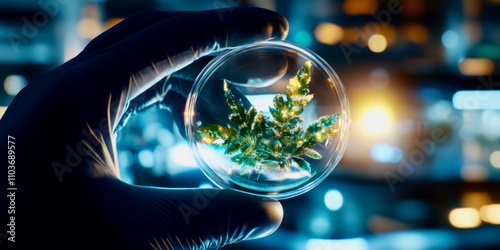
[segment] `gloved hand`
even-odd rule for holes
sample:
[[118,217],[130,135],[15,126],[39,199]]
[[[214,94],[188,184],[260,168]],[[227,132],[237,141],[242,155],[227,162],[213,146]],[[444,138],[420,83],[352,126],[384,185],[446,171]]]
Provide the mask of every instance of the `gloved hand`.
[[[245,195],[229,190],[197,189],[169,189],[133,186],[120,181],[116,154],[114,130],[131,102],[138,107],[145,107],[159,100],[172,106],[184,103],[171,101],[182,95],[183,91],[168,92],[169,82],[176,82],[176,88],[182,88],[183,76],[181,69],[200,57],[227,48],[240,46],[270,39],[283,39],[289,26],[283,17],[268,10],[253,8],[234,8],[196,12],[148,12],[131,16],[96,38],[76,57],[24,88],[11,103],[0,123],[0,137],[5,146],[7,138],[15,141],[15,178],[12,186],[18,189],[1,196],[7,208],[12,203],[5,195],[15,193],[15,214],[2,213],[1,225],[7,225],[15,215],[15,246],[21,249],[202,249],[222,246],[243,240],[257,238],[270,234],[280,225],[283,213],[280,203],[274,200]],[[7,150],[0,151],[2,166],[2,181],[7,180]],[[153,85],[167,76],[171,76],[165,84]],[[0,247],[8,241],[3,237]]]

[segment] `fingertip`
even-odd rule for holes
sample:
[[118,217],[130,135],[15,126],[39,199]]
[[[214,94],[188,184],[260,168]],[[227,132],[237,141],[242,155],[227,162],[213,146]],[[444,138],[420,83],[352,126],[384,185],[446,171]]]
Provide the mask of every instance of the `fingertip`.
[[280,202],[274,199],[244,194],[242,193],[229,190],[221,190],[223,199],[227,202],[230,201],[231,211],[229,214],[229,218],[233,218],[233,222],[237,222],[230,231],[236,228],[245,228],[245,230],[241,232],[240,236],[233,239],[236,242],[242,240],[248,240],[260,238],[270,235],[278,229],[283,219],[284,213],[283,208]]
[[270,38],[281,40],[285,39],[287,37],[289,28],[289,24],[286,18],[281,14],[268,9],[266,9],[255,7],[247,7],[253,9],[256,13],[256,15],[261,16],[268,17],[268,26],[264,27],[265,33],[267,33]]
[[283,40],[287,37],[289,30],[289,25],[288,21],[283,15],[276,13],[277,14],[278,14],[276,25],[276,35],[278,39]]
[[282,15],[272,10],[256,7],[234,7],[236,8],[220,9],[215,10],[219,15],[219,17],[223,23],[225,22],[229,24],[230,31],[229,35],[235,35],[239,39],[232,39],[229,36],[229,47],[242,45],[248,42],[257,42],[265,40],[273,40],[271,39],[280,40],[285,39],[288,33],[289,27],[288,20]]
[[260,213],[263,217],[261,221],[264,221],[268,223],[261,223],[260,226],[261,229],[252,231],[244,240],[250,240],[259,238],[267,236],[273,233],[278,229],[282,222],[284,214],[283,208],[280,202],[274,199],[264,199],[256,203],[262,211],[257,212]]

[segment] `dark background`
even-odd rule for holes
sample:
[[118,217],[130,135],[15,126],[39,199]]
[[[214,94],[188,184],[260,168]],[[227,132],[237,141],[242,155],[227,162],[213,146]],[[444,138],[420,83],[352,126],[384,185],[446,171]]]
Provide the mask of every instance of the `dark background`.
[[[315,189],[301,196],[284,200],[285,218],[279,230],[270,237],[229,246],[224,249],[435,249],[481,247],[487,245],[500,245],[499,233],[500,213],[500,93],[491,90],[500,89],[499,67],[500,55],[500,0],[431,1],[415,0],[311,0],[307,1],[225,0],[115,0],[103,1],[65,0],[1,0],[0,6],[0,115],[19,91],[31,81],[76,55],[91,39],[129,15],[142,10],[198,10],[239,6],[256,6],[277,11],[289,19],[290,31],[287,40],[306,46],[324,58],[336,71],[347,89],[352,117],[352,128],[347,150],[341,162],[327,179]],[[209,181],[195,165],[186,143],[173,125],[167,110],[146,113],[132,119],[118,136],[118,148],[123,180],[129,183],[170,187],[210,187]]]

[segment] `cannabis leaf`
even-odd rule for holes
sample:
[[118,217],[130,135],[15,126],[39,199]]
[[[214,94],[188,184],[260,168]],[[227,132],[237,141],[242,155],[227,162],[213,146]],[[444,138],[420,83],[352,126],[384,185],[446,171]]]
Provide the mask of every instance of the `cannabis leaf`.
[[307,61],[294,77],[290,80],[284,96],[280,93],[273,98],[273,107],[268,107],[273,118],[265,116],[253,106],[246,110],[241,100],[236,100],[226,80],[224,80],[223,85],[226,101],[232,112],[228,117],[234,126],[228,125],[211,124],[200,126],[196,133],[202,143],[225,147],[225,155],[230,157],[231,161],[241,166],[241,174],[250,168],[256,170],[258,163],[276,162],[280,168],[288,168],[295,162],[300,169],[311,172],[310,164],[300,156],[304,155],[314,159],[322,159],[321,154],[310,147],[322,142],[339,131],[333,127],[340,114],[321,117],[308,126],[305,130],[300,126],[303,121],[300,116],[309,102],[313,99],[314,95],[309,94],[309,83],[311,79],[311,61]]

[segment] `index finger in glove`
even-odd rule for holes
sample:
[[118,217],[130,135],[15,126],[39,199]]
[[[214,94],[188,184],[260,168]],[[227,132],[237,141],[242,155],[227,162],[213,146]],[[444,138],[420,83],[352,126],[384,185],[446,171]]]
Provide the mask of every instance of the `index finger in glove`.
[[197,12],[185,12],[168,17],[166,20],[158,22],[127,37],[108,49],[105,56],[120,64],[111,68],[109,74],[132,74],[133,80],[130,85],[130,97],[134,97],[141,92],[147,89],[161,78],[178,70],[204,55],[226,48],[234,47],[272,39],[282,39],[287,34],[288,24],[284,17],[272,11],[256,8],[235,8],[230,11],[226,11],[222,19],[218,14],[222,10],[213,10]]

